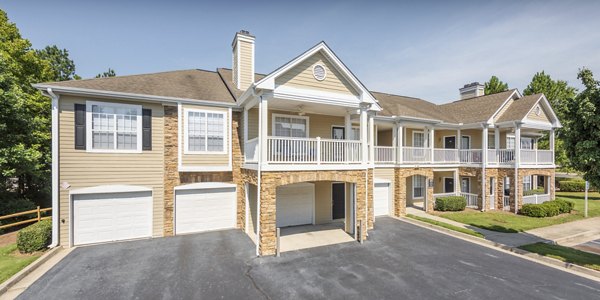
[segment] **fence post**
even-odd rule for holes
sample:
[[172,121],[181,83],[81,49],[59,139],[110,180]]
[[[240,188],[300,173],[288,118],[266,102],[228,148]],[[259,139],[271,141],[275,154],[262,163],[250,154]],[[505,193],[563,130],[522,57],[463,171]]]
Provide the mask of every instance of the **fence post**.
[[41,221],[41,217],[40,206],[37,206],[37,221],[39,222]]
[[280,227],[276,228],[276,257],[280,257]]

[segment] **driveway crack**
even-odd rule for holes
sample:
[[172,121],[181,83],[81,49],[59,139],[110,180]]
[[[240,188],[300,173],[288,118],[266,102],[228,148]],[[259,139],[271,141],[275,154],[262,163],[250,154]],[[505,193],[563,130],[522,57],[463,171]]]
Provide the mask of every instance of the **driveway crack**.
[[271,299],[258,285],[250,273],[252,271],[253,267],[251,264],[251,261],[255,260],[257,258],[254,258],[249,261],[246,261],[245,263],[247,268],[244,274],[251,282],[254,288],[266,298],[266,299],[271,300]]

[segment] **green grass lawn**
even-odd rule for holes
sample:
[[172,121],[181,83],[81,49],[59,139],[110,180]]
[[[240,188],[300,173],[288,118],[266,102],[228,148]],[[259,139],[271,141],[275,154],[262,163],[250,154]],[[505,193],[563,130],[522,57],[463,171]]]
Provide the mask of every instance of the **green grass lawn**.
[[600,255],[597,255],[590,253],[567,247],[556,245],[552,245],[544,243],[536,243],[518,247],[527,251],[537,253],[541,255],[561,260],[562,261],[578,265],[599,271],[600,271]]
[[[498,211],[483,212],[475,211],[449,212],[437,212],[436,215],[452,220],[477,227],[494,231],[515,233],[537,228],[574,221],[583,218],[584,200],[584,193],[580,192],[557,192],[557,198],[561,198],[575,203],[574,211],[570,214],[565,214],[553,217],[543,218],[536,218],[523,216],[508,212]],[[600,193],[596,192],[588,194],[589,204],[588,216],[593,217],[600,216]]]
[[411,214],[407,214],[407,217],[414,219],[434,225],[446,228],[451,230],[456,231],[474,236],[481,238],[485,238],[484,237],[481,233],[468,229],[460,227],[430,219],[417,216]]
[[21,255],[16,252],[17,248],[16,244],[11,244],[7,246],[0,247],[0,284],[6,280],[40,257],[40,254],[32,255]]

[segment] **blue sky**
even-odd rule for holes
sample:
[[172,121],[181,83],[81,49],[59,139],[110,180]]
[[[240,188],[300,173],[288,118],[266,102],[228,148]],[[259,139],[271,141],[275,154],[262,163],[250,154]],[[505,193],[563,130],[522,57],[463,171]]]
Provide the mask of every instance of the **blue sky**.
[[417,4],[387,1],[162,1],[60,1],[0,0],[0,6],[18,26],[23,36],[31,40],[34,47],[39,48],[52,44],[68,49],[80,75],[87,79],[111,67],[120,75],[125,75],[194,68],[213,70],[218,67],[231,67],[231,42],[236,30],[245,29],[256,35],[256,72],[268,73],[323,39],[369,89],[417,97],[440,103],[458,99],[458,88],[468,82],[488,80],[491,75],[497,75],[511,87],[524,89],[535,72],[544,70],[554,78],[562,79],[577,87],[581,87],[575,76],[579,68],[585,66],[592,69],[600,79],[600,1],[428,1],[421,1]]

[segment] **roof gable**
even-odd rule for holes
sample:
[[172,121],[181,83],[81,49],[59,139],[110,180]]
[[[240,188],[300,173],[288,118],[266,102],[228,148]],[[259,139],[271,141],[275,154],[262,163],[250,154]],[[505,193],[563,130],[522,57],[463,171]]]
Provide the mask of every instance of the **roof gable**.
[[[305,88],[308,82],[299,76],[308,70],[312,75],[312,68],[315,64],[310,64],[311,59],[328,63],[324,66],[335,76],[328,81],[321,85],[309,84],[312,89],[320,87],[320,94],[325,89],[333,92],[327,97],[335,99],[336,92],[345,90],[359,102],[365,102],[371,104],[371,110],[381,111],[381,108],[374,97],[368,90],[323,41],[316,45],[269,74],[255,84],[255,88],[274,91],[278,88],[283,87],[287,90],[287,84],[294,85],[298,85]],[[329,82],[338,89],[332,89],[329,87],[325,87]],[[325,81],[329,75],[323,80]]]

